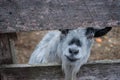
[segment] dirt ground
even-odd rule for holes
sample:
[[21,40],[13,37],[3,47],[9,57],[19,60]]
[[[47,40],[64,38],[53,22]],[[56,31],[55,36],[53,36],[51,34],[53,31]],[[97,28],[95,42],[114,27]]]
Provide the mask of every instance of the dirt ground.
[[[120,28],[118,27],[114,27],[116,28],[113,28],[111,32],[109,32],[106,36],[99,38],[95,39],[95,42],[92,49],[90,58],[88,59],[91,60],[97,60],[112,59],[120,59],[120,41],[119,43],[120,39]],[[15,43],[16,49],[17,62],[20,63],[27,63],[31,54],[38,43],[47,32],[48,31],[39,31],[35,32],[27,32],[17,33],[18,37],[18,39]]]

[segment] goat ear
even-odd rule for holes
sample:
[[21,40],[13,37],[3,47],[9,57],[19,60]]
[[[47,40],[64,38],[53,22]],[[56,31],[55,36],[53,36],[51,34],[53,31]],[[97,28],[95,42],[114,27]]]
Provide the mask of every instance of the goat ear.
[[62,34],[67,35],[70,29],[59,29],[59,32],[60,30]]
[[101,29],[97,29],[92,27],[90,27],[86,29],[86,34],[87,38],[99,37],[103,36],[109,32],[112,28],[113,27],[106,27]]
[[94,37],[95,29],[91,27],[87,28],[86,31],[85,35],[86,35],[88,39],[90,39]]
[[106,27],[102,29],[97,29],[93,30],[95,31],[94,37],[99,37],[103,36],[109,32],[112,28],[113,27]]

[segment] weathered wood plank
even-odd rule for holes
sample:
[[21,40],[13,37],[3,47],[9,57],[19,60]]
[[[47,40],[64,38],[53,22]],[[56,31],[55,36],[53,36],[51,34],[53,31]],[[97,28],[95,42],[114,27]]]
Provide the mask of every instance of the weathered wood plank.
[[50,29],[71,28],[82,27],[96,27],[97,25],[102,26],[116,26],[120,25],[120,0],[0,0],[0,32],[6,32],[25,31],[35,30]]
[[13,53],[12,46],[13,48],[13,44],[10,42],[13,42],[13,39],[16,38],[15,33],[9,33],[11,34],[4,33],[6,34],[0,34],[0,65],[3,64],[9,64],[14,63],[14,60],[12,59],[13,57],[12,58]]
[[[0,66],[0,70],[1,78],[3,80],[63,80],[64,76],[63,72],[61,70],[61,66],[58,64],[48,64],[47,66],[43,64],[39,65],[31,65],[23,64],[23,65],[18,64],[16,65],[9,65],[5,66],[7,65]],[[119,80],[120,78],[120,59],[119,61],[115,61],[109,62],[105,61],[95,62],[91,62],[83,66],[82,67],[77,76],[78,78],[78,80]]]

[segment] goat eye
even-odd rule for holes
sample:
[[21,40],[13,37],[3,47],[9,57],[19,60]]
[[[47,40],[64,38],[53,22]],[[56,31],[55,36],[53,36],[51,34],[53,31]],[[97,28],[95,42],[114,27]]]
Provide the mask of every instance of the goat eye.
[[78,40],[77,39],[76,44],[77,46],[81,46],[81,42]]
[[81,46],[81,43],[79,39],[72,39],[69,43],[69,45],[76,44],[74,45]]
[[69,42],[69,45],[75,44],[74,43],[73,39],[72,41]]
[[76,45],[80,47],[81,45],[82,47],[82,45],[79,39],[77,39],[75,43]]

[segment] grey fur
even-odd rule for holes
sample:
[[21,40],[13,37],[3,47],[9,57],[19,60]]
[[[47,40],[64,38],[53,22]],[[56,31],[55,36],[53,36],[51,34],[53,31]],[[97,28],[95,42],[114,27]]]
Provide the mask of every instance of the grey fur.
[[[67,35],[62,34],[60,31],[56,30],[57,31],[52,31],[48,32],[48,33],[41,41],[36,48],[34,52],[33,52],[29,61],[29,64],[35,64],[44,63],[48,63],[55,62],[60,63],[62,64],[62,68],[65,74],[65,80],[76,80],[76,75],[82,65],[86,63],[90,55],[90,53],[91,47],[94,41],[94,39],[92,38],[88,38],[87,34],[86,36],[86,30],[88,29],[84,28],[77,28],[79,29],[70,30]],[[70,45],[68,45],[69,43],[73,38],[76,38],[81,41],[82,45],[83,46],[78,46],[74,44]],[[71,53],[70,55],[69,50],[71,47],[74,51],[75,49],[79,50],[79,53],[71,56]],[[71,58],[72,59],[76,59],[78,60],[71,62],[73,61],[70,61],[67,57]],[[91,32],[90,34],[92,34]]]

